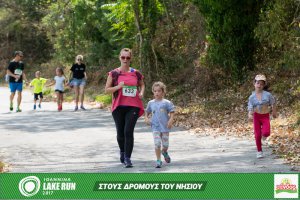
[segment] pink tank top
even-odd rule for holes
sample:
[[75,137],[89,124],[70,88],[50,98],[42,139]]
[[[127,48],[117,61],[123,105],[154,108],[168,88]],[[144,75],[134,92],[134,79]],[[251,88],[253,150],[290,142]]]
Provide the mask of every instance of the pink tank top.
[[[136,94],[134,97],[128,96],[124,96],[122,90],[124,89],[120,89],[119,88],[117,97],[112,99],[112,112],[119,106],[129,106],[136,107],[140,108],[139,115],[139,117],[143,115],[144,113],[144,108],[142,100],[139,97],[139,91],[137,90]],[[130,72],[120,72],[119,76],[118,77],[117,84],[118,84],[123,81],[124,81],[124,86],[137,86],[138,80],[135,70],[131,70]],[[109,76],[112,76],[112,72],[108,72]],[[142,75],[142,79],[144,78]],[[114,69],[117,70],[119,69]]]

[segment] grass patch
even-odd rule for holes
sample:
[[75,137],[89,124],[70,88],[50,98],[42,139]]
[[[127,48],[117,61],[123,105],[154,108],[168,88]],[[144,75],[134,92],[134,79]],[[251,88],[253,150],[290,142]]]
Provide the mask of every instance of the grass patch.
[[74,97],[72,95],[68,96],[70,95],[65,95],[64,97],[64,101],[67,102],[72,102]]
[[3,173],[4,171],[5,164],[4,163],[0,161],[0,173]]
[[100,94],[102,95],[98,95],[95,97],[95,101],[101,103],[103,103],[105,105],[110,105],[112,102],[112,95]]
[[52,90],[50,87],[49,88],[45,88],[43,91],[43,95],[47,95],[46,96],[51,94]]

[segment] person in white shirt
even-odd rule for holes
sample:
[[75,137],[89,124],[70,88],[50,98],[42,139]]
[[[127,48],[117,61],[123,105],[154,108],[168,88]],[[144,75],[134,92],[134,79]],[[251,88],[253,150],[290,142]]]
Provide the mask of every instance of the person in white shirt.
[[56,67],[56,76],[54,77],[55,83],[53,83],[47,86],[50,86],[54,84],[55,84],[55,90],[57,97],[58,112],[62,110],[63,96],[64,90],[64,86],[69,82],[64,74],[64,73],[62,68],[58,67],[57,69]]

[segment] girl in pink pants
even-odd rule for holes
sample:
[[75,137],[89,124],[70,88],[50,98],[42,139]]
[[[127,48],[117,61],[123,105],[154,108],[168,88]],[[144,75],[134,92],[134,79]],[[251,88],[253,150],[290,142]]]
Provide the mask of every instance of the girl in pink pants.
[[268,92],[264,90],[266,85],[266,77],[263,75],[257,75],[255,78],[254,83],[255,91],[253,92],[249,98],[248,105],[248,111],[249,111],[248,115],[249,121],[253,121],[253,123],[255,138],[257,149],[257,158],[263,158],[262,144],[261,140],[264,139],[263,140],[270,136],[270,118],[269,114],[270,110],[270,106],[272,109],[272,114],[273,118],[277,118],[277,114],[275,100],[271,93]]

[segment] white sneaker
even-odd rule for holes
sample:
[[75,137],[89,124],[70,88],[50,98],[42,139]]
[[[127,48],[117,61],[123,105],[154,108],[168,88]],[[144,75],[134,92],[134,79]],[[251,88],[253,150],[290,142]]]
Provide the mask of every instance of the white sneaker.
[[259,152],[257,152],[257,156],[258,160],[259,158],[263,158],[264,156],[263,157],[263,152],[261,151]]

